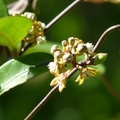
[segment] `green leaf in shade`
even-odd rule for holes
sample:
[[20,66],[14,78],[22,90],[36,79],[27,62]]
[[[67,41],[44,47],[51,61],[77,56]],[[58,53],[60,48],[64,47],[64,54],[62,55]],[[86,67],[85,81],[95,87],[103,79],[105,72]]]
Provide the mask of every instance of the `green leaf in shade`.
[[0,0],[0,18],[7,16],[8,16],[8,12],[7,7],[4,1],[5,0]]
[[53,61],[53,59],[52,55],[46,53],[42,53],[38,52],[37,53],[27,54],[29,55],[18,57],[17,59],[13,59],[7,62],[0,67],[0,95],[12,88],[27,81],[28,80],[41,74],[47,71],[48,71],[47,64],[51,61]]
[[5,46],[15,48],[18,43],[26,36],[30,29],[32,25],[32,22],[28,19],[24,17],[17,16],[13,17],[14,16],[9,16],[7,17],[1,18],[0,21],[0,44],[1,46]]

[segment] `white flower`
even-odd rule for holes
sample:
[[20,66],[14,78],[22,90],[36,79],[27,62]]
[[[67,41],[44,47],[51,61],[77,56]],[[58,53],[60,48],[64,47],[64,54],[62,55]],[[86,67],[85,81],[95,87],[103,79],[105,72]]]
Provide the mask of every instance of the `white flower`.
[[37,44],[44,44],[46,41],[46,37],[44,36],[39,36],[36,38]]
[[91,45],[93,44],[88,42],[87,41],[86,46],[89,52],[92,52],[94,45]]
[[42,23],[41,21],[41,25],[44,30],[45,27],[45,23]]
[[50,62],[48,65],[49,71],[52,72],[50,73],[54,75],[58,74],[58,65],[54,62]]

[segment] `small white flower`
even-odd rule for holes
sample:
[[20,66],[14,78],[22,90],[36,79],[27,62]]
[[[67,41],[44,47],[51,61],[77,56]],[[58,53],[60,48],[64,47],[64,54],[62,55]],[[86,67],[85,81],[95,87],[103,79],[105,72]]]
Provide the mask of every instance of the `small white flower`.
[[46,37],[44,36],[39,36],[36,38],[37,44],[44,44],[46,41]]
[[45,27],[45,23],[42,23],[41,21],[41,25],[44,30]]
[[58,65],[54,62],[50,62],[48,65],[49,70],[51,74],[56,75],[58,70],[57,71]]
[[88,51],[92,52],[94,45],[91,45],[93,44],[88,42],[87,41],[86,46],[88,50]]

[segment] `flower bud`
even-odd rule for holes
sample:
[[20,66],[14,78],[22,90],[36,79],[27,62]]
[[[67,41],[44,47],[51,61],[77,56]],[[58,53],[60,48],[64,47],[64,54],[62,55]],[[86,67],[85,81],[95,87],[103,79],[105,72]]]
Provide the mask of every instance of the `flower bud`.
[[64,54],[62,58],[63,58],[63,62],[66,63],[71,63],[73,60],[73,55],[69,53],[65,53],[67,54]]
[[65,40],[62,41],[63,50],[64,52],[67,51],[68,45],[67,41]]
[[62,51],[57,51],[55,52],[54,53],[54,58],[58,59],[62,58],[63,55]]
[[54,45],[51,47],[51,51],[49,51],[53,54],[55,53],[53,52],[60,51],[61,51],[59,47],[60,46]]
[[62,46],[65,46],[65,48],[68,44],[66,40],[63,40],[62,42]]
[[95,55],[94,58],[94,65],[97,65],[102,63],[106,60],[107,56],[107,53],[99,53]]
[[76,55],[81,55],[87,51],[87,46],[86,48],[85,44],[78,44],[77,48],[76,49]]
[[75,42],[75,38],[74,37],[70,37],[69,39],[68,37],[68,43],[73,46]]
[[75,42],[74,46],[76,47],[80,44],[84,44],[85,43],[81,40],[77,38],[75,38]]
[[26,12],[20,16],[24,16],[31,20],[33,23],[36,19],[37,21],[37,16],[33,13]]

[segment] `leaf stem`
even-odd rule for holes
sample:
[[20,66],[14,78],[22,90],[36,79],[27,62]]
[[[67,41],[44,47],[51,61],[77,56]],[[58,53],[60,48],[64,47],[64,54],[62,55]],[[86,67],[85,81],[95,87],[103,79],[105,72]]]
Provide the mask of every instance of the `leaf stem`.
[[17,48],[15,47],[13,47],[13,52],[14,50],[15,57],[18,57],[19,55],[17,51]]
[[9,48],[5,46],[5,48],[4,46],[8,59],[8,60],[12,59],[12,58]]
[[[44,34],[45,33],[59,20],[67,13],[79,3],[83,1],[84,0],[76,0],[72,3],[59,14],[51,21],[47,24],[44,30]],[[24,49],[25,50],[22,49],[19,53],[20,56],[30,47],[32,46],[32,43],[27,44]]]
[[101,36],[95,46],[93,50],[93,52],[96,52],[99,48],[109,33],[110,34],[112,31],[120,29],[120,24],[116,25],[113,26],[108,28]]

